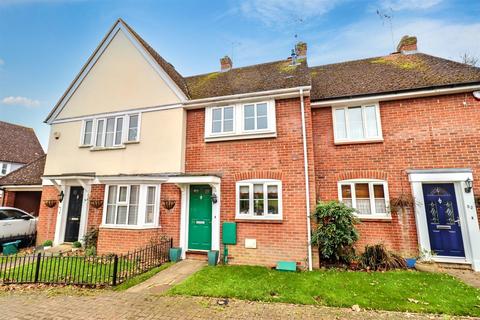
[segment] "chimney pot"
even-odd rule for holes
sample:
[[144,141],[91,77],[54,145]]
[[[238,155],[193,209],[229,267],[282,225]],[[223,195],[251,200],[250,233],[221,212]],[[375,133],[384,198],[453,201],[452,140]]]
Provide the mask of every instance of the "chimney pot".
[[232,61],[229,56],[224,56],[224,57],[220,59],[221,66],[221,70],[222,72],[229,71],[231,69],[232,69],[233,64]]
[[295,51],[297,58],[303,59],[301,58],[306,58],[307,54],[307,43],[303,42],[298,42],[295,47]]
[[397,51],[403,54],[406,54],[413,53],[417,52],[417,38],[418,37],[405,35],[406,36],[403,36],[399,43],[397,47]]

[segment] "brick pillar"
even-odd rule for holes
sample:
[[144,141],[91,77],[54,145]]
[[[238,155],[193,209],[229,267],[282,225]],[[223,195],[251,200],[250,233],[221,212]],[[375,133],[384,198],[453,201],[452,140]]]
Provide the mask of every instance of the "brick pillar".
[[10,207],[14,207],[15,199],[15,191],[5,191],[4,194],[4,202],[3,206]]
[[[37,244],[42,244],[46,240],[54,240],[56,221],[58,215],[58,191],[55,186],[43,186],[42,194],[39,211],[37,230]],[[45,201],[47,200],[57,200],[56,204],[51,208],[45,205]]]
[[[87,230],[92,228],[97,227],[101,224],[102,220],[102,215],[104,204],[103,204],[98,208],[93,207],[91,203],[89,203],[88,208],[88,217]],[[95,200],[99,200],[103,201],[105,193],[105,184],[92,184],[91,187],[89,201]]]

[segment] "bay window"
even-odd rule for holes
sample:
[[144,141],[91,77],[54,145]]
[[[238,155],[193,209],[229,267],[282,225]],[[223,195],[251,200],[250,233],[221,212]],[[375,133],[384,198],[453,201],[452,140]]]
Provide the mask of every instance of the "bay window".
[[103,225],[107,227],[139,228],[156,226],[158,225],[159,203],[159,186],[155,185],[108,185],[106,188],[106,194],[105,199]]
[[334,135],[336,143],[341,143],[369,141],[377,141],[382,140],[381,126],[379,108],[375,103],[374,105],[370,105],[347,107],[339,107],[333,108]]
[[388,208],[388,191],[387,182],[379,180],[345,180],[338,183],[339,200],[348,206],[356,209],[358,216],[366,218],[370,217],[375,218],[389,218],[390,216]]
[[251,180],[246,180],[237,182],[236,187],[236,196],[237,200],[236,219],[261,219],[282,220],[282,204],[281,200],[282,186],[281,181],[277,180],[262,180],[255,179]]

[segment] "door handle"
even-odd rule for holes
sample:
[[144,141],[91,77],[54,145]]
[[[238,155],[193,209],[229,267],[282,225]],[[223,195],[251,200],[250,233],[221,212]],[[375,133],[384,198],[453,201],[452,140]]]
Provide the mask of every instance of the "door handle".
[[205,221],[201,220],[198,220],[194,223],[199,224],[203,224],[201,225],[205,224]]

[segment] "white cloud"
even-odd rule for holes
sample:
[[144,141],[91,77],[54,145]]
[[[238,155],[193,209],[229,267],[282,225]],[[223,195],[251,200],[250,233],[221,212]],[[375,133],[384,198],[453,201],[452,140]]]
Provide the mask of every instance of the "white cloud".
[[422,10],[431,8],[439,4],[444,0],[381,0],[380,5],[385,9],[390,9],[394,11],[409,10],[418,10],[418,9]]
[[330,30],[329,34],[335,34],[334,38],[328,35],[324,38],[315,40],[318,44],[312,43],[310,47],[309,60],[309,65],[316,65],[370,57],[386,55],[394,51],[394,47],[403,35],[412,35],[418,37],[418,51],[453,60],[460,60],[460,54],[467,52],[471,55],[480,57],[480,43],[477,38],[480,33],[480,23],[462,24],[433,19],[405,19],[394,22],[394,43],[392,43],[389,27],[383,27],[379,21],[364,21],[350,25],[340,30]]
[[5,61],[4,60],[0,58],[0,66],[4,65],[5,63]]
[[276,23],[294,22],[294,20],[303,19],[323,15],[335,7],[339,3],[345,0],[247,0],[241,4],[240,9],[245,16],[258,19],[268,25]]
[[26,97],[16,96],[10,96],[3,98],[0,102],[5,105],[17,106],[36,107],[40,105],[40,101],[38,100],[31,99]]

